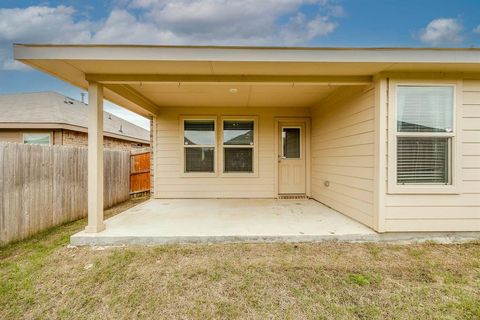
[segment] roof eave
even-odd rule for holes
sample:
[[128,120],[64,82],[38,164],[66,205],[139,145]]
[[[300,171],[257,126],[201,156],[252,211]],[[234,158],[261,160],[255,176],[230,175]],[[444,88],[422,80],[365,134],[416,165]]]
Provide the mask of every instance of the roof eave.
[[[33,129],[56,130],[61,129],[74,131],[78,132],[87,133],[87,128],[81,126],[77,126],[69,124],[59,123],[49,123],[27,122],[0,122],[0,129]],[[104,136],[127,141],[149,144],[151,141],[143,139],[115,133],[108,131],[104,131]]]
[[42,59],[65,60],[126,60],[133,61],[137,60],[162,61],[212,61],[261,62],[326,62],[339,63],[343,62],[388,63],[400,63],[404,62],[417,63],[480,63],[480,50],[475,48],[464,49],[460,48],[332,48],[270,47],[232,47],[196,46],[153,46],[131,45],[56,45],[14,44],[14,58],[23,61]]

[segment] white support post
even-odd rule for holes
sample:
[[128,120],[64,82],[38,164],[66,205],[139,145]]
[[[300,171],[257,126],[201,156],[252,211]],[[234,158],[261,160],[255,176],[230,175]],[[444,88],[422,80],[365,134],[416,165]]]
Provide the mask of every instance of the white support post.
[[380,233],[385,232],[385,214],[386,180],[387,182],[386,171],[387,166],[386,161],[387,149],[386,151],[387,141],[387,125],[388,103],[388,82],[387,78],[379,78],[374,82],[375,88],[375,139],[374,148],[375,152],[374,163],[374,199],[373,203],[374,207],[374,214],[373,229]]
[[85,231],[89,233],[96,233],[105,229],[105,225],[103,221],[103,191],[104,187],[103,182],[103,87],[100,83],[90,82],[88,88],[88,223]]

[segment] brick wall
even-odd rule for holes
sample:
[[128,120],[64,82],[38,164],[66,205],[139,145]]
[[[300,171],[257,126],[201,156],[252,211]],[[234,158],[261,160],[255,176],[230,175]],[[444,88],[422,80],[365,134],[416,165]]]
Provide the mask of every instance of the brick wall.
[[[104,148],[109,149],[120,150],[124,150],[129,151],[135,148],[148,147],[148,144],[143,144],[137,145],[139,144],[134,142],[108,137],[104,137]],[[88,137],[86,133],[67,130],[63,130],[62,143],[63,145],[78,146],[82,146],[87,147],[88,143]]]

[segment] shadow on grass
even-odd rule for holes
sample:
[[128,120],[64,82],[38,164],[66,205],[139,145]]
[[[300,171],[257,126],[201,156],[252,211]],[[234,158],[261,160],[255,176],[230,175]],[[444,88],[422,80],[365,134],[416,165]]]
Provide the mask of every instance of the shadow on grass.
[[[78,220],[69,222],[47,229],[28,238],[0,246],[0,260],[3,260],[9,257],[14,256],[18,257],[32,254],[34,252],[39,255],[46,254],[53,249],[59,246],[68,244],[71,235],[83,229],[86,225],[88,219],[84,218]],[[122,212],[149,199],[145,197],[143,198],[134,198],[119,204],[104,211],[104,215],[105,219]]]

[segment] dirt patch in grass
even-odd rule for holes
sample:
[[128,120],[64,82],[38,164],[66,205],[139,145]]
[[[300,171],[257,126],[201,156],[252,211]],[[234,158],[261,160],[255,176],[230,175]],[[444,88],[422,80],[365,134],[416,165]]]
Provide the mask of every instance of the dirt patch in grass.
[[184,318],[207,319],[225,318],[336,319],[480,319],[480,243],[445,245],[431,243],[410,245],[324,243],[306,244],[248,244],[180,245],[116,248],[67,247],[69,235],[82,228],[82,221],[51,230],[41,236],[0,249],[0,317],[7,319],[34,319],[39,318],[80,319]]

